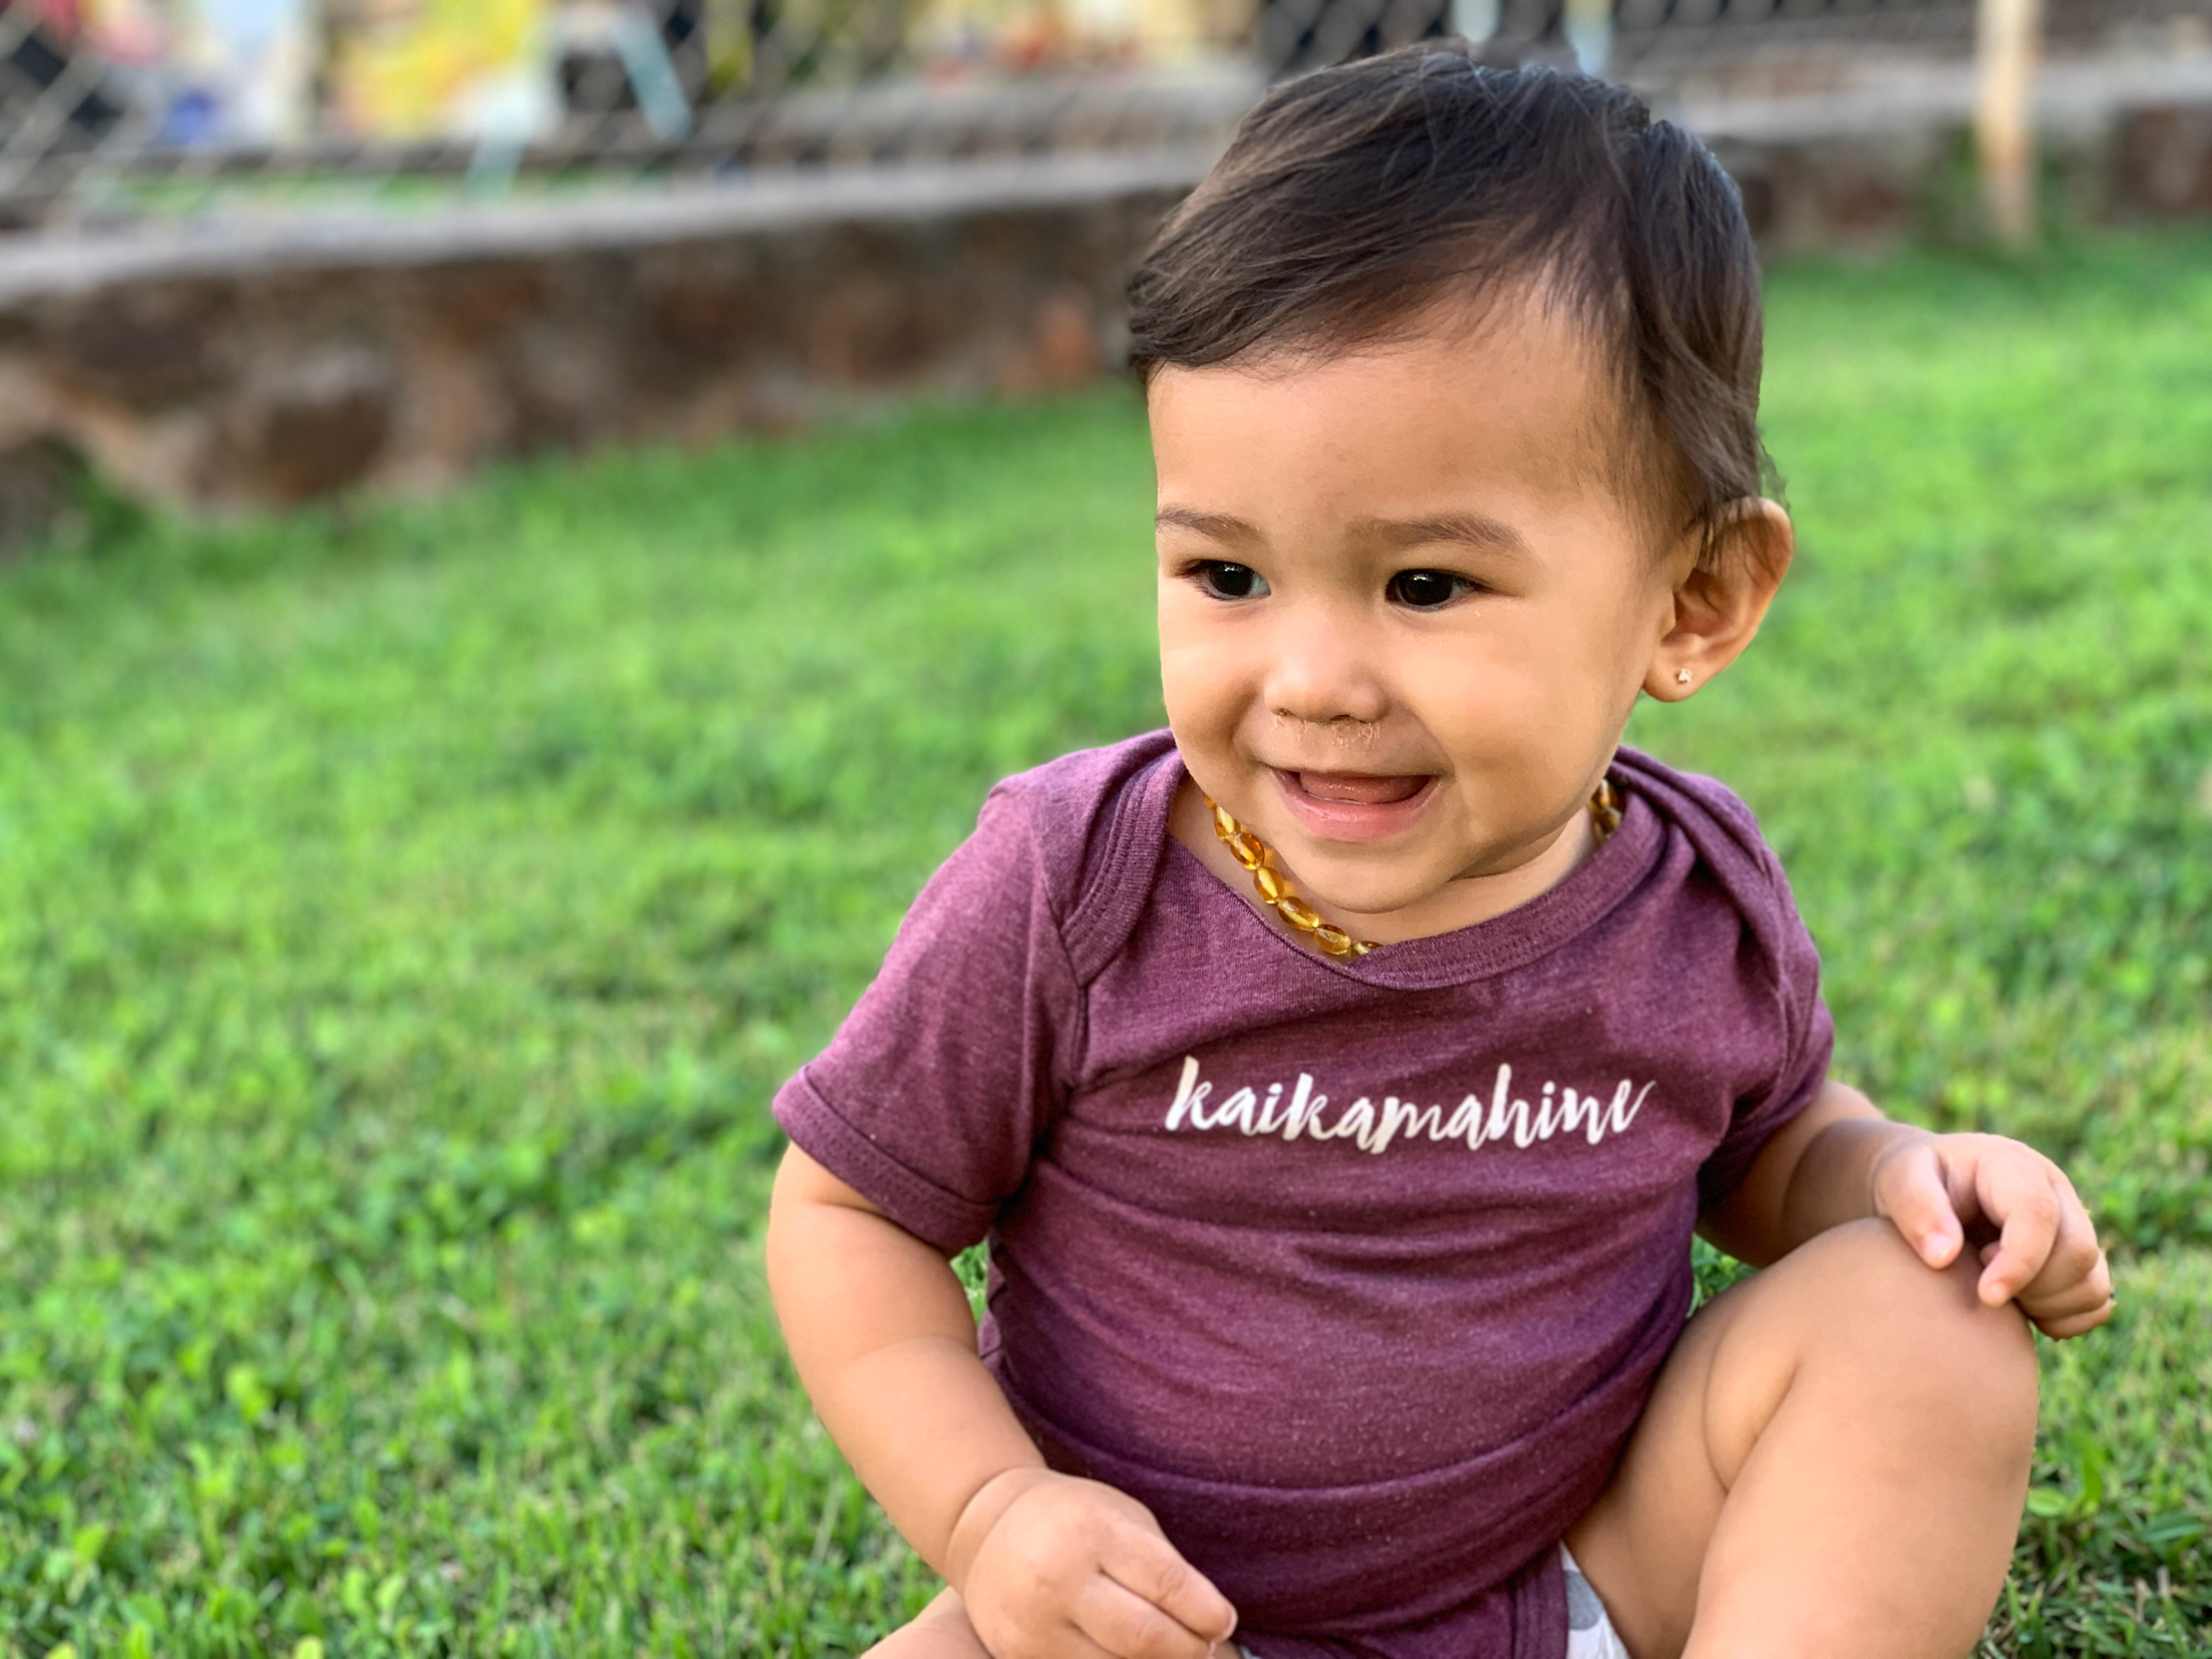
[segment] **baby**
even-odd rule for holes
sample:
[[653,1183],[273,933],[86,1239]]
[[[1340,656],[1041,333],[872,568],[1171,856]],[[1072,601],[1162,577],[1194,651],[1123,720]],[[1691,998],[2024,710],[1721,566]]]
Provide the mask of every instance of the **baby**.
[[[2016,1141],[1895,1125],[1827,1070],[1833,1041],[1812,942],[1747,810],[1722,787],[1618,746],[1634,702],[1693,696],[1748,647],[1792,556],[1790,522],[1761,489],[1759,278],[1735,191],[1705,150],[1616,88],[1545,71],[1496,71],[1432,46],[1313,76],[1275,91],[1160,234],[1132,288],[1157,465],[1159,636],[1169,730],[1055,761],[994,789],[975,831],[920,896],[871,991],[775,1105],[793,1142],[774,1195],[768,1267],[792,1356],[825,1425],[892,1521],[950,1588],[874,1651],[899,1659],[1200,1658],[1559,1659],[1561,1655],[1958,1659],[1972,1647],[2006,1572],[2026,1488],[2038,1399],[2031,1325],[2066,1338],[2110,1316],[2111,1282],[2090,1222],[2063,1173]],[[1692,1231],[1764,1271],[1691,1317]],[[949,1255],[989,1239],[988,1313],[979,1336]]]

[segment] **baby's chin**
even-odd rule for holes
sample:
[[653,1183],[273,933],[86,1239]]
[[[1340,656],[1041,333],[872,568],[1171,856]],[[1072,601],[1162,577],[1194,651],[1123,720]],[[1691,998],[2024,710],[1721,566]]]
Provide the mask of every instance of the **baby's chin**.
[[1436,836],[1428,846],[1358,849],[1319,843],[1291,851],[1291,864],[1303,895],[1325,915],[1359,938],[1386,943],[1468,926],[1527,902],[1565,875],[1571,866],[1561,862],[1567,852],[1556,830],[1516,839],[1492,841],[1477,835]]
[[1354,923],[1386,927],[1395,921],[1417,927],[1429,920],[1429,913],[1449,899],[1455,887],[1455,872],[1448,862],[1432,870],[1400,868],[1378,868],[1364,860],[1322,856],[1293,866],[1308,900],[1356,933]]

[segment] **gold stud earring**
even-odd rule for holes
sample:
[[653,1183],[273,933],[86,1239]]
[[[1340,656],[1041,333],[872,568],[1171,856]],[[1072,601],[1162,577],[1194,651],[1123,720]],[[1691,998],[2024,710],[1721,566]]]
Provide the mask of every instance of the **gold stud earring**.
[[1677,671],[1675,677],[1678,684],[1686,685],[1692,683],[1693,674],[1686,668],[1681,668]]

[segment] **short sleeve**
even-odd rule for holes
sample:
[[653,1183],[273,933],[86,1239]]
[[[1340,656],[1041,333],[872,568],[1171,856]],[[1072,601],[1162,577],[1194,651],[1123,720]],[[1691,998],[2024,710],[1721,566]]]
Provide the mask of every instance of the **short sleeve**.
[[1018,795],[1002,787],[987,801],[976,830],[928,882],[904,920],[879,974],[827,1048],[777,1093],[774,1115],[794,1143],[908,1231],[949,1255],[980,1240],[1022,1182],[1067,1090],[1066,1066],[1079,1043],[1081,997],[1059,928],[1036,835]]
[[1778,860],[1760,843],[1759,861],[1765,878],[1754,891],[1737,895],[1758,948],[1767,957],[1771,981],[1772,1074],[1737,1101],[1729,1131],[1698,1173],[1700,1210],[1709,1210],[1734,1192],[1772,1136],[1811,1104],[1826,1078],[1835,1042],[1832,1019],[1820,993],[1818,950],[1795,904]]

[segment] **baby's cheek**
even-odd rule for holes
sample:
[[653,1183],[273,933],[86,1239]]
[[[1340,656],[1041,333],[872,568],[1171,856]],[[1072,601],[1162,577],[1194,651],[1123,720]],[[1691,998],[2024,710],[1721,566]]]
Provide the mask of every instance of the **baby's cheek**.
[[1568,677],[1503,664],[1488,674],[1458,684],[1431,682],[1425,723],[1444,744],[1456,769],[1506,793],[1511,803],[1530,805],[1550,802],[1563,792],[1579,794],[1579,784],[1617,742],[1618,732],[1587,687]]
[[1218,760],[1228,752],[1235,731],[1236,705],[1217,688],[1200,682],[1186,682],[1179,685],[1164,682],[1164,696],[1170,726],[1188,764],[1202,771],[1209,760]]
[[[1202,771],[1209,761],[1218,767],[1234,765],[1240,738],[1255,735],[1250,728],[1264,725],[1264,701],[1252,678],[1230,654],[1196,650],[1176,659],[1163,657],[1163,695],[1170,726],[1188,765]],[[1226,787],[1227,778],[1216,780]]]

